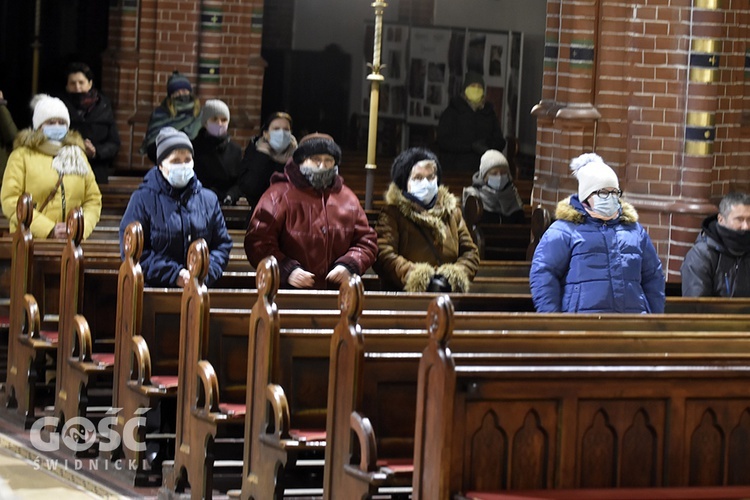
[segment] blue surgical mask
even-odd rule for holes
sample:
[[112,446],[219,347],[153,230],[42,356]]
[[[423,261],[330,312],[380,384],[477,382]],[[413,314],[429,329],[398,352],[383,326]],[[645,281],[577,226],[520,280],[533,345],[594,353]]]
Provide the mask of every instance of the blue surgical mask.
[[[192,160],[182,164],[172,164],[166,163],[169,171],[165,176],[170,185],[178,189],[185,187],[194,176],[194,163]],[[164,170],[162,170],[163,176],[164,174]]]
[[61,142],[67,133],[68,129],[67,125],[52,124],[44,125],[42,128],[44,135],[50,140]]
[[430,180],[428,179],[422,179],[420,180],[410,180],[408,183],[408,192],[413,196],[426,204],[432,201],[438,193],[438,184],[437,179]]
[[211,136],[218,137],[226,137],[228,130],[228,124],[223,124],[215,122],[207,122],[205,127],[207,131]]
[[280,129],[269,131],[269,144],[275,151],[280,152],[285,151],[289,145],[291,141],[291,132],[286,130]]
[[610,195],[606,198],[601,198],[596,195],[591,198],[592,208],[593,211],[605,217],[610,217],[618,213],[620,206],[619,198],[613,195]]
[[488,176],[487,181],[487,186],[495,190],[500,190],[506,186],[509,181],[509,176],[504,174],[500,174],[498,175],[492,175]]

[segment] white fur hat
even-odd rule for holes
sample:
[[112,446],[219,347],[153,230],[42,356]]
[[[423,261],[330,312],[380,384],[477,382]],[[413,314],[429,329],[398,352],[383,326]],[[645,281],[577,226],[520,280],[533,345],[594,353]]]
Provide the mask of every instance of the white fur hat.
[[492,149],[488,149],[482,156],[480,162],[480,168],[479,170],[480,176],[483,180],[489,170],[494,167],[501,167],[503,170],[508,171],[509,164],[505,156],[499,151]]
[[578,195],[581,202],[585,201],[591,194],[603,188],[612,187],[619,188],[619,182],[616,173],[604,161],[600,156],[594,153],[585,153],[572,160],[570,164],[570,168],[578,180]]
[[30,105],[33,110],[33,117],[32,121],[34,130],[38,130],[44,122],[52,118],[59,118],[64,119],[68,127],[70,127],[70,118],[68,110],[64,103],[60,99],[44,94],[39,94],[33,97]]

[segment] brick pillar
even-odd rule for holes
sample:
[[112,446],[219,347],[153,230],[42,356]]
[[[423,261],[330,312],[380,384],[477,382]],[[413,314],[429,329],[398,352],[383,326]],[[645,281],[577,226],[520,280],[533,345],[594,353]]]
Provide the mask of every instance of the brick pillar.
[[110,44],[104,59],[104,78],[112,92],[118,126],[123,144],[115,166],[120,170],[145,170],[151,167],[147,159],[138,152],[151,112],[166,97],[166,83],[173,70],[181,71],[190,79],[200,100],[219,98],[227,103],[232,114],[231,131],[234,140],[243,147],[259,126],[264,63],[260,57],[263,12],[261,0],[248,1],[242,0],[120,0],[110,10]]
[[[560,56],[553,91],[546,66],[543,99],[555,99],[550,111],[539,117],[537,152],[537,176],[534,189],[535,202],[550,207],[573,191],[575,184],[563,164],[592,145],[618,173],[627,199],[636,207],[672,280],[679,280],[679,270],[684,254],[693,243],[702,218],[716,211],[714,204],[721,195],[735,188],[747,189],[750,176],[746,167],[750,148],[750,79],[745,81],[750,15],[750,0],[638,0],[631,2],[600,0],[589,2],[562,0],[562,8],[555,10],[548,2],[548,41],[552,16],[561,19]],[[586,95],[593,95],[591,108],[602,117],[595,124],[590,143],[585,121],[577,143],[566,122],[560,120],[566,109],[586,108]],[[576,48],[585,53],[591,38],[595,51],[591,89],[575,72]],[[566,26],[574,26],[577,43],[566,35]],[[567,43],[571,48],[569,60],[563,61]]]

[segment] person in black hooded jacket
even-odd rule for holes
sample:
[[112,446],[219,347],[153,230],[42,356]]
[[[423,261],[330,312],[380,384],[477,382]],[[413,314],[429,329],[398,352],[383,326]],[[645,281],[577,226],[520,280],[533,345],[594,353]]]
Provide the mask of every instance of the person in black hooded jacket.
[[437,141],[441,165],[444,171],[465,172],[468,178],[471,174],[479,169],[481,156],[489,149],[494,149],[502,152],[506,144],[497,115],[491,103],[486,101],[485,84],[482,75],[470,71],[465,77],[461,94],[452,98],[450,104],[441,114],[437,131]]
[[750,297],[750,195],[742,193],[732,193],[725,196],[720,202],[718,214],[710,216],[703,221],[701,231],[694,246],[690,249],[683,262],[681,269],[683,296],[746,297]]
[[222,100],[207,100],[202,111],[202,127],[193,141],[195,170],[195,174],[201,182],[203,186],[215,192],[220,202],[224,205],[235,205],[243,194],[239,182],[243,172],[241,147],[231,142],[228,132],[230,114],[228,106]]

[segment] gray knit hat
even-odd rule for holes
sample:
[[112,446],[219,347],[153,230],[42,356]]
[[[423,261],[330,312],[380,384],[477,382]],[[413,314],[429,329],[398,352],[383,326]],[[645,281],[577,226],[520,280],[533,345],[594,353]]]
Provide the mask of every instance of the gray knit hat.
[[164,127],[159,132],[156,139],[157,153],[157,165],[160,165],[174,150],[181,149],[187,149],[193,154],[194,150],[191,142],[187,135],[183,132],[179,131],[172,127]]
[[228,120],[231,118],[229,108],[223,101],[216,99],[212,99],[206,101],[202,109],[201,122],[204,128],[209,119],[218,116],[225,116]]
[[489,149],[481,156],[479,172],[482,179],[484,179],[490,169],[494,167],[500,167],[501,169],[509,174],[509,165],[505,156],[500,152],[493,149]]

